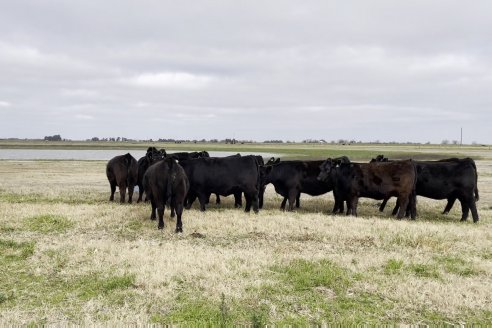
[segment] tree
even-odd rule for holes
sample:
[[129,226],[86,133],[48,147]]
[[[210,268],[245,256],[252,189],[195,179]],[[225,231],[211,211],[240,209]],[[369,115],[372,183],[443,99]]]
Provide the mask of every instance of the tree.
[[58,133],[57,135],[49,136],[45,136],[44,139],[46,141],[62,141],[62,139],[60,135]]
[[442,140],[441,144],[444,145],[448,145],[449,144],[449,140],[445,139],[443,140]]

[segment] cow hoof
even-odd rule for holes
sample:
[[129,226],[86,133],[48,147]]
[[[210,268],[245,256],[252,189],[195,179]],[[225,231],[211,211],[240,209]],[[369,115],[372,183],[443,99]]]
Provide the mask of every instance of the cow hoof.
[[158,229],[161,230],[164,228],[164,225],[158,225]]
[[182,227],[178,227],[177,229],[176,227],[175,233],[183,233],[183,231]]
[[475,220],[473,220],[474,223],[478,223],[479,221],[479,219]]
[[460,221],[463,222],[467,221],[467,218],[461,218]]
[[446,215],[450,212],[447,211],[442,212],[443,215]]

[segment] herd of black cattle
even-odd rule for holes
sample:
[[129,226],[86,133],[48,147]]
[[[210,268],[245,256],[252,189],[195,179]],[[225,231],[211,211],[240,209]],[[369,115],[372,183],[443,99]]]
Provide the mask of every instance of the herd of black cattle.
[[145,156],[136,161],[129,153],[115,157],[108,162],[106,172],[111,188],[110,200],[114,201],[114,194],[118,185],[120,192],[120,203],[125,202],[126,189],[128,188],[128,202],[131,203],[135,185],[139,186],[139,197],[137,202],[141,202],[144,191],[152,206],[151,219],[155,221],[157,212],[159,230],[164,227],[163,217],[165,205],[169,204],[171,208],[171,218],[177,215],[176,232],[182,232],[182,216],[183,208],[189,209],[198,197],[200,208],[204,212],[212,194],[216,194],[216,202],[220,204],[220,196],[234,195],[236,207],[242,207],[242,193],[246,199],[245,211],[249,212],[252,206],[256,214],[263,205],[263,198],[266,186],[271,183],[277,193],[284,197],[280,208],[284,210],[288,200],[288,211],[300,206],[300,194],[305,193],[315,197],[333,190],[335,200],[333,213],[343,213],[346,204],[346,215],[357,215],[358,197],[365,197],[383,201],[379,211],[383,211],[388,199],[394,196],[398,198],[393,213],[399,219],[410,216],[414,220],[416,216],[416,195],[438,200],[446,198],[448,202],[443,213],[447,215],[457,198],[460,202],[462,209],[462,221],[466,221],[470,210],[475,223],[479,220],[476,204],[479,198],[477,183],[477,172],[474,160],[470,158],[450,158],[437,161],[389,160],[382,155],[378,156],[369,163],[353,163],[345,156],[323,160],[298,160],[282,161],[272,158],[266,164],[262,157],[253,155],[243,156],[239,154],[226,157],[210,157],[206,151],[198,152],[183,152],[168,154],[163,149],[158,150],[154,147],[149,147]]

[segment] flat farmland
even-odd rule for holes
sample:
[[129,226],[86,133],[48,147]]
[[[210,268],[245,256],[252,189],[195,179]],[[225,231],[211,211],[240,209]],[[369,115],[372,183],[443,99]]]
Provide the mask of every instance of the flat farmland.
[[[390,201],[384,214],[378,211],[378,201],[361,199],[358,217],[330,214],[334,201],[331,193],[318,197],[301,196],[301,208],[294,212],[280,212],[281,199],[269,185],[265,197],[265,208],[257,215],[234,208],[233,196],[223,197],[221,206],[210,205],[206,212],[200,212],[197,205],[183,213],[184,234],[174,234],[175,220],[169,218],[169,210],[165,211],[165,230],[158,231],[157,222],[149,220],[150,204],[110,204],[104,161],[0,161],[0,322],[1,326],[35,324],[60,325],[73,324],[90,325],[157,324],[224,326],[240,325],[263,326],[271,323],[279,325],[303,325],[384,323],[403,324],[456,324],[492,322],[492,152],[486,147],[469,147],[354,145],[349,146],[275,145],[177,145],[175,149],[194,150],[228,150],[277,153],[289,158],[322,158],[343,154],[363,162],[382,153],[389,157],[440,158],[469,156],[477,160],[480,223],[460,222],[461,210],[458,202],[447,216],[441,214],[446,202],[418,198],[418,216],[416,220],[397,220],[390,215],[394,200]],[[122,145],[121,150],[147,148],[139,145],[126,148]],[[68,145],[66,149],[85,149],[79,145]],[[174,145],[156,144],[171,150]]]

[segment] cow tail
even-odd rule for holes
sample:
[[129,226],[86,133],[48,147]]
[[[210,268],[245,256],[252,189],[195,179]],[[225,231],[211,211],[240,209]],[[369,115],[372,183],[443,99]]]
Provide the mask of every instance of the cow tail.
[[165,201],[170,203],[173,192],[173,188],[174,182],[176,178],[176,174],[173,166],[175,165],[174,159],[167,160],[167,164],[169,172],[166,189]]
[[130,184],[131,174],[132,174],[131,170],[131,166],[132,160],[131,162],[132,157],[130,153],[127,153],[125,156],[124,162],[126,167],[127,173],[126,177],[127,177],[126,181],[128,187]]
[[260,164],[257,159],[257,158],[253,156],[253,158],[256,164],[257,174],[257,180],[256,184],[258,192],[262,191],[261,190],[261,179],[260,168]]
[[[416,192],[417,180],[418,172],[416,163],[412,161],[411,159],[414,170],[414,183],[412,191],[412,201],[413,199],[416,203],[416,196],[417,196]],[[416,204],[415,205],[416,207]]]
[[471,160],[472,165],[475,171],[475,186],[474,191],[475,197],[475,201],[479,201],[478,183],[478,174],[475,162],[473,161],[475,160]]

